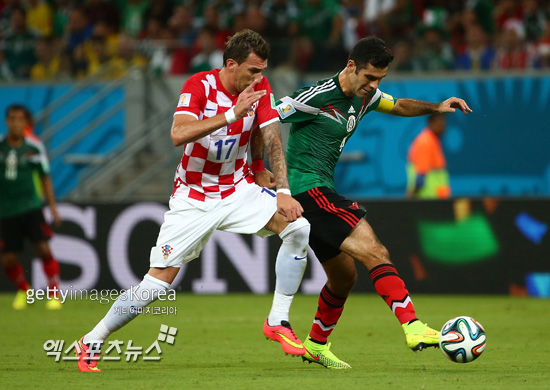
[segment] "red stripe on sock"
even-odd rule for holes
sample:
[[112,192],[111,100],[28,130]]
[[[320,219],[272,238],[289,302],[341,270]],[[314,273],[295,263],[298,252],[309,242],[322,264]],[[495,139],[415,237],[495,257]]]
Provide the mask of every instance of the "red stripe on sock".
[[48,287],[51,289],[59,286],[59,279],[60,269],[59,264],[52,255],[51,253],[41,258],[43,265],[43,269],[47,277],[48,281]]
[[[318,301],[318,307],[315,316],[315,320],[320,322],[323,324],[313,323],[310,333],[310,337],[317,341],[324,343],[326,342],[328,337],[332,332],[334,327],[338,321],[344,308],[345,303],[347,298],[338,297],[332,294],[325,285],[321,292]],[[340,307],[334,307],[326,303],[323,298],[331,302],[334,306],[338,305]],[[331,328],[327,330],[322,328],[327,326]]]
[[394,314],[402,325],[416,318],[413,302],[409,300],[405,307],[401,307],[409,297],[409,293],[403,280],[397,275],[394,267],[389,266],[387,267],[381,267],[381,269],[386,269],[386,275],[383,275],[377,279],[373,274],[379,275],[384,272],[375,272],[370,276],[373,279],[375,288],[378,293],[391,309],[394,308]]
[[25,277],[23,268],[20,264],[16,264],[16,265],[8,268],[4,268],[5,273],[8,278],[16,285],[19,290],[27,290],[31,288],[27,281]]

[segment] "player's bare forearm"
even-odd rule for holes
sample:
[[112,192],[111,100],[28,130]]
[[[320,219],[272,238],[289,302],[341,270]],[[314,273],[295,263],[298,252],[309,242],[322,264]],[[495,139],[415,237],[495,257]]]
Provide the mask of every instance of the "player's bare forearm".
[[464,114],[473,112],[464,100],[456,97],[452,97],[440,103],[432,103],[425,101],[406,98],[398,99],[390,114],[398,116],[411,117],[437,113],[454,113],[458,107]]
[[198,121],[194,116],[183,114],[175,115],[171,130],[171,136],[174,146],[180,146],[199,139],[215,131],[216,130],[228,125],[228,122],[224,114],[219,114],[214,117]]
[[250,149],[252,161],[260,160],[264,160],[264,153],[265,145],[261,130],[257,127],[255,127],[252,132],[251,137],[251,149]]
[[439,104],[420,100],[405,98],[399,98],[390,113],[397,116],[410,117],[425,115],[429,114],[436,113],[438,108]]
[[[178,146],[195,141],[221,128],[230,124],[226,113],[222,113],[213,117],[201,120],[197,120],[194,116],[186,114],[175,115],[171,130],[171,137],[174,145]],[[258,83],[260,79],[256,79],[243,91],[239,95],[236,105],[228,111],[234,113],[228,117],[233,116],[232,122],[242,119],[247,113],[251,106],[266,94],[265,90],[254,91],[254,86]]]
[[42,187],[53,218],[53,222],[56,227],[61,224],[61,218],[57,210],[54,191],[52,182],[50,176],[46,175],[41,177]]
[[282,140],[280,130],[279,122],[275,122],[270,124],[269,124],[262,129],[263,140],[265,144],[269,160],[270,166],[275,178],[275,184],[277,189],[285,188],[289,188],[285,155],[283,149]]

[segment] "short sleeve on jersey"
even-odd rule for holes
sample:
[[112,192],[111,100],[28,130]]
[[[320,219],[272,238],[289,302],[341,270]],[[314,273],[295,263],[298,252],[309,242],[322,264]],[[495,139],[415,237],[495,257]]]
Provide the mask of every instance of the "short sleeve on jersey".
[[266,90],[266,95],[261,98],[258,103],[258,108],[256,111],[257,121],[260,128],[262,128],[267,125],[274,122],[279,121],[278,113],[275,106],[273,94],[269,81],[266,77],[262,77],[262,80],[256,86],[255,90]]
[[378,105],[375,111],[383,113],[389,113],[393,108],[394,107],[397,100],[392,96],[388,94],[381,91],[380,90],[381,93],[379,99]]
[[41,140],[37,137],[33,136],[26,137],[26,141],[37,149],[38,153],[34,154],[30,157],[30,163],[34,164],[40,176],[50,175],[50,168],[49,163],[44,145]]
[[204,78],[201,72],[191,77],[187,80],[182,88],[174,115],[182,114],[186,114],[194,116],[198,120],[200,117],[201,112],[206,103],[206,88],[209,88],[208,84],[200,79]]

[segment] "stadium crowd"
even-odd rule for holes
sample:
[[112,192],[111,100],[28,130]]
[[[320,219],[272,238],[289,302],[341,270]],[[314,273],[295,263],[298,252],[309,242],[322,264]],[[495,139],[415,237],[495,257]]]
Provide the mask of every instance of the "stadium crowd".
[[235,32],[245,28],[260,32],[271,45],[270,67],[285,66],[303,72],[336,71],[357,39],[370,35],[378,35],[392,47],[395,59],[391,65],[392,71],[421,72],[464,70],[476,71],[550,68],[550,0],[250,0],[0,0],[0,80],[67,80],[98,74],[102,77],[117,77],[125,74],[131,66],[148,66],[155,74],[166,75],[193,73],[222,66],[222,55],[226,39]]

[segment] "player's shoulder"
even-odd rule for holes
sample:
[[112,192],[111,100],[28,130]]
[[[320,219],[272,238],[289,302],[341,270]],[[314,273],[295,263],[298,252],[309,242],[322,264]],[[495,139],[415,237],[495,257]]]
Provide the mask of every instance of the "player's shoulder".
[[260,80],[256,86],[255,85],[255,90],[260,90],[264,89],[268,86],[270,85],[268,78],[266,76],[262,76]]
[[37,136],[33,134],[29,134],[24,137],[24,142],[28,144],[29,146],[34,147],[41,150],[45,147],[41,139]]
[[306,86],[300,89],[293,93],[290,97],[294,100],[300,103],[312,105],[315,102],[326,102],[327,96],[336,93],[340,93],[338,86],[334,77],[319,80],[314,84],[310,86]]
[[215,70],[208,71],[204,71],[196,73],[189,77],[185,83],[184,88],[189,86],[193,86],[202,84],[207,83],[215,87],[216,83],[216,79]]

